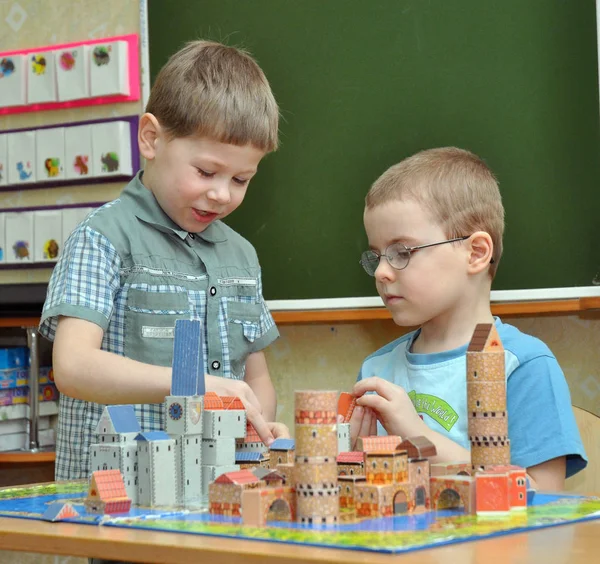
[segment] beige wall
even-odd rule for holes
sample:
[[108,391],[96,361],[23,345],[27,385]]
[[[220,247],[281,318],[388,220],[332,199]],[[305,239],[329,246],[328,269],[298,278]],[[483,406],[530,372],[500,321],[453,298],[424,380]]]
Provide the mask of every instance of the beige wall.
[[[341,391],[349,391],[356,379],[362,360],[369,354],[401,335],[403,331],[390,320],[357,323],[280,325],[281,338],[267,350],[269,366],[278,395],[278,417],[293,429],[293,393],[295,389],[335,389]],[[569,383],[573,403],[600,416],[600,313],[585,319],[575,316],[548,316],[524,318],[504,319],[518,328],[543,340],[551,348],[561,365]]]

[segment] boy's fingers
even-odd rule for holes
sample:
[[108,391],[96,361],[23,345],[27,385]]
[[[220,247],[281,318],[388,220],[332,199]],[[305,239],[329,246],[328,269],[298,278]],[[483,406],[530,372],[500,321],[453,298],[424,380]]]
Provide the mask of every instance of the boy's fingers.
[[290,432],[287,426],[281,423],[269,423],[270,429],[275,439],[280,438],[291,438]]
[[353,394],[358,397],[364,398],[367,392],[373,392],[389,400],[393,392],[394,385],[387,381],[378,377],[370,377],[356,383],[353,389]]
[[358,436],[371,436],[371,424],[374,418],[373,413],[370,409],[365,409],[363,418],[362,418]]
[[269,427],[269,425],[253,405],[250,404],[246,406],[246,414],[249,421],[252,425],[265,445],[268,446],[274,441],[274,437]]
[[359,404],[367,410],[373,410],[377,412],[383,412],[387,404],[389,403],[387,399],[379,395],[375,394],[368,394],[357,399],[357,405]]

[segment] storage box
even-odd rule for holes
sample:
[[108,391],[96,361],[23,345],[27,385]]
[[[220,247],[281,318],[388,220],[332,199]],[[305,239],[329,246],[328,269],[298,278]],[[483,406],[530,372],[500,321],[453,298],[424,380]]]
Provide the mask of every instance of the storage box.
[[[30,407],[26,404],[18,404],[12,405],[0,406],[0,421],[4,421],[27,418],[30,418]],[[57,415],[58,411],[58,401],[47,401],[39,404],[38,416],[46,416]]]
[[[22,386],[15,388],[0,390],[0,405],[4,406],[18,404],[29,404],[29,386]],[[54,401],[58,400],[58,390],[54,384],[41,384],[39,387],[39,402]]]
[[3,370],[19,368],[27,368],[29,365],[29,351],[27,347],[10,347],[8,348],[0,348],[0,370]]

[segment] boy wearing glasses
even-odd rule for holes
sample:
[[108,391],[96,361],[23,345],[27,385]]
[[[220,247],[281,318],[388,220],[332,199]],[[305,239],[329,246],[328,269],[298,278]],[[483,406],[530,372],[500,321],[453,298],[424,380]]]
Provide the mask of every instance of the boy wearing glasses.
[[466,349],[477,323],[495,323],[506,352],[507,394],[512,463],[526,468],[537,489],[557,491],[563,489],[565,478],[585,468],[586,459],[571,406],[569,390],[559,363],[545,344],[492,316],[490,305],[491,286],[502,252],[504,211],[496,179],[485,163],[474,154],[455,148],[441,148],[421,152],[388,169],[374,184],[367,195],[364,221],[370,248],[362,254],[361,263],[367,273],[375,278],[377,290],[398,326],[418,328],[387,345],[367,358],[363,364],[353,392],[358,399],[351,423],[352,438],[376,433],[378,423],[390,434],[406,437],[424,435],[437,446],[436,462],[470,460],[467,426]]

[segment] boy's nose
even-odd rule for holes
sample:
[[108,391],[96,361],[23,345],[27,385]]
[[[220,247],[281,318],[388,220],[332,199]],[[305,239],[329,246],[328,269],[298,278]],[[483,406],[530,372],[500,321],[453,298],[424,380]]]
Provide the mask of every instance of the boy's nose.
[[224,205],[230,203],[230,193],[229,188],[226,182],[220,182],[215,184],[209,192],[208,197],[216,201],[220,204]]
[[396,276],[396,271],[389,263],[385,257],[381,257],[378,265],[375,271],[374,276],[377,281],[385,281],[394,280]]

